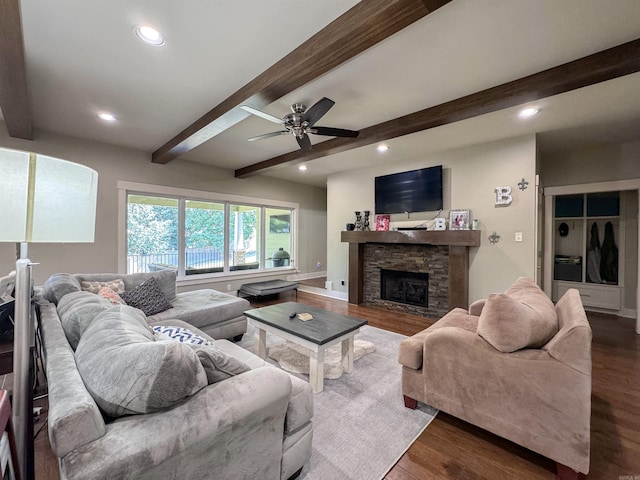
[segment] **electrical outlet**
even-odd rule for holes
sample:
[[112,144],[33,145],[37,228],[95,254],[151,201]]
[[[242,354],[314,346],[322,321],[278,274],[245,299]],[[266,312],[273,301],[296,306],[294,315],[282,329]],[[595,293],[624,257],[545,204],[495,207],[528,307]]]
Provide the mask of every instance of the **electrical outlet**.
[[515,242],[522,242],[523,240],[523,233],[521,232],[515,232]]
[[318,270],[321,269],[321,262],[317,262],[316,267]]
[[227,291],[231,291],[231,284],[227,284]]

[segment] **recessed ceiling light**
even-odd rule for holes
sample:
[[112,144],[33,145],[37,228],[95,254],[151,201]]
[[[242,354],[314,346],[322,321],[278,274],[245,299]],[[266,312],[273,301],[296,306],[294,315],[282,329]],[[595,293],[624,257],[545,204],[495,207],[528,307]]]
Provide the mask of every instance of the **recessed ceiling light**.
[[153,28],[148,26],[143,25],[139,25],[134,27],[134,31],[137,37],[142,41],[150,45],[155,46],[161,46],[165,44],[165,38],[160,32]]
[[305,165],[301,165],[297,168],[301,171],[305,171],[307,170],[307,166]]
[[377,151],[381,152],[385,152],[389,150],[389,146],[385,144],[381,144],[377,146]]
[[519,112],[519,116],[522,118],[527,118],[531,117],[535,115],[539,112],[539,109],[535,107],[528,107],[523,109]]
[[98,116],[101,120],[108,122],[114,122],[116,121],[116,117],[113,115],[109,113],[103,112],[104,113],[99,113]]

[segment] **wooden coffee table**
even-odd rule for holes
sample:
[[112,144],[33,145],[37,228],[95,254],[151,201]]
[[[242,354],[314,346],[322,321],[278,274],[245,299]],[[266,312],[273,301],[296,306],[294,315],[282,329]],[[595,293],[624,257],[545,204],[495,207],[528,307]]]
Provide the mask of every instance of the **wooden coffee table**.
[[[327,348],[338,343],[342,343],[342,365],[345,372],[350,373],[353,369],[354,337],[361,327],[367,324],[366,320],[347,316],[293,302],[288,302],[250,310],[244,312],[248,318],[248,322],[256,328],[255,339],[255,353],[263,359],[267,359],[266,336],[267,332],[271,333],[310,350],[310,364],[309,381],[315,394],[323,390],[324,353]],[[306,321],[299,320],[297,316],[290,318],[291,313],[309,313],[314,316],[312,320]]]

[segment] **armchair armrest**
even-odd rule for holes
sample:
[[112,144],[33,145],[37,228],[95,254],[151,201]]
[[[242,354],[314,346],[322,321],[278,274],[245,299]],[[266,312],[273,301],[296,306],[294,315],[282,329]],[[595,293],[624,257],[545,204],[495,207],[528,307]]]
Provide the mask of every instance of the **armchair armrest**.
[[398,357],[398,362],[404,366],[416,370],[422,369],[423,359],[423,350],[425,339],[429,333],[428,329],[426,329],[412,336],[407,338],[400,343]]
[[423,364],[423,350],[425,346],[427,338],[435,332],[445,328],[452,328],[457,329],[475,334],[477,330],[477,326],[478,318],[472,316],[465,310],[461,308],[456,308],[442,318],[426,329],[402,341],[399,350],[398,361],[404,366],[416,370],[421,369]]
[[486,299],[475,300],[470,306],[469,309],[469,313],[472,315],[476,316],[480,316],[481,313],[486,302]]

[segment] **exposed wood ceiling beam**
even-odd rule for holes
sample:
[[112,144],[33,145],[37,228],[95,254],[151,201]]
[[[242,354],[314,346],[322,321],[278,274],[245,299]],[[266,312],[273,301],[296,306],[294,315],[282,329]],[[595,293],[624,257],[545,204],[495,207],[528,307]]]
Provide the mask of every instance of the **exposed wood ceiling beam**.
[[0,0],[0,106],[8,132],[10,136],[29,140],[33,139],[33,132],[31,111],[27,89],[25,60],[19,0]]
[[270,170],[304,162],[443,125],[538,100],[640,71],[640,38],[613,48],[513,81],[385,122],[362,129],[357,138],[336,138],[313,145],[313,149],[308,152],[297,150],[236,170],[235,177],[244,178]]
[[164,164],[188,152],[249,116],[247,112],[236,108],[244,103],[260,109],[329,71],[444,5],[452,0],[366,0],[359,3],[272,66],[152,153],[152,162]]

